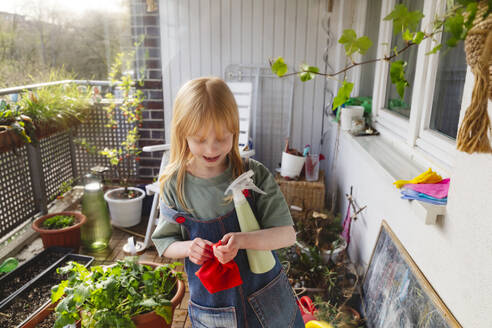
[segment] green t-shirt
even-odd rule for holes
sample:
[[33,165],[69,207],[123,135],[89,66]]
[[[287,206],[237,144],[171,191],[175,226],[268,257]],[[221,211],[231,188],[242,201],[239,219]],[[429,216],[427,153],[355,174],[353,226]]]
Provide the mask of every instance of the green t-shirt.
[[[191,216],[203,220],[216,218],[225,215],[234,209],[233,200],[226,202],[224,192],[232,181],[232,171],[230,165],[223,173],[213,178],[207,179],[199,178],[187,173],[185,177],[184,188],[186,207],[192,210]],[[249,168],[254,171],[253,181],[259,188],[268,194],[264,195],[252,191],[255,202],[255,209],[256,217],[261,228],[268,228],[294,225],[288,206],[280,189],[273,176],[265,166],[256,160],[249,159]],[[171,243],[188,239],[184,230],[180,225],[161,220],[151,238],[161,256]],[[181,212],[185,212],[178,202],[175,176],[169,180],[163,195],[164,203]]]

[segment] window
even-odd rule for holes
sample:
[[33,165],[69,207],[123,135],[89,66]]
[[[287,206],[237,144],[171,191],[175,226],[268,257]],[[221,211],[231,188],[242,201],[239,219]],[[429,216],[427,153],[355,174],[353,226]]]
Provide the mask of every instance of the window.
[[[414,46],[400,55],[397,60],[402,60],[407,62],[406,77],[410,84],[405,90],[404,98],[402,100],[395,87],[391,82],[389,71],[387,74],[386,92],[384,104],[384,108],[400,115],[408,119],[410,115],[412,94],[413,90],[413,83],[415,80],[415,72],[417,61],[417,56],[418,48]],[[423,0],[407,0],[403,1],[397,1],[394,5],[403,4],[407,7],[409,11],[423,11]],[[391,42],[387,48],[386,53],[393,53],[393,48],[402,49],[405,45],[405,44],[400,35],[392,34]]]
[[[433,99],[432,109],[430,123],[430,129],[437,131],[451,138],[456,138],[463,91],[467,67],[464,48],[464,44],[460,43],[457,47],[450,49],[449,51],[439,55],[439,59],[436,83]],[[448,35],[444,33],[443,40],[445,42]]]
[[[362,62],[376,58],[377,54],[378,32],[381,19],[381,0],[368,0],[365,10],[366,9],[364,35],[369,37],[373,42],[373,46],[362,57]],[[361,75],[359,92],[359,96],[372,97],[374,85],[375,63],[361,65]]]
[[[451,165],[455,154],[455,140],[457,133],[460,113],[462,109],[462,97],[468,71],[462,42],[458,47],[448,49],[444,46],[440,54],[426,55],[435,45],[432,40],[426,39],[418,47],[414,46],[408,51],[397,58],[408,62],[406,77],[411,87],[405,89],[405,98],[401,100],[389,78],[389,64],[384,62],[378,62],[375,73],[373,99],[373,119],[376,123],[376,127],[380,132],[410,151],[419,153],[423,152],[433,157],[445,166]],[[421,26],[431,26],[435,16],[443,14],[446,4],[445,0],[433,1],[429,0],[409,1],[386,0],[382,2],[381,17],[387,16],[398,3],[404,3],[410,11],[419,10],[425,14]],[[386,42],[394,44],[395,39],[393,35],[391,21],[382,21],[379,29],[378,58],[388,53]],[[445,44],[447,36],[445,32],[443,36],[437,34],[436,39]],[[399,49],[403,45],[397,45]]]

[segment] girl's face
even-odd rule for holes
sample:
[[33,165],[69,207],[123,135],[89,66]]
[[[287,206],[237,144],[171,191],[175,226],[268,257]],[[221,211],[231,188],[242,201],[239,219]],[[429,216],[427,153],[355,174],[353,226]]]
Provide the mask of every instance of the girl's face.
[[203,128],[197,135],[189,136],[186,138],[190,150],[194,157],[194,167],[205,169],[209,171],[213,170],[215,174],[220,170],[225,168],[226,158],[227,154],[232,150],[233,135],[229,130],[224,129],[219,138],[213,125],[209,129]]

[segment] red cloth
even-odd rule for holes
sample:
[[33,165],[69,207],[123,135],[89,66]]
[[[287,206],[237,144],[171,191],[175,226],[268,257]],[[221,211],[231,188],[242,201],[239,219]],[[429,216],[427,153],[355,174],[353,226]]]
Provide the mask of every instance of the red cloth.
[[[238,286],[242,284],[242,280],[240,275],[238,266],[234,260],[232,260],[225,264],[220,263],[218,259],[214,256],[214,258],[205,262],[195,274],[200,280],[204,286],[211,294],[228,289]],[[212,246],[218,246],[222,245],[221,241],[220,241]]]

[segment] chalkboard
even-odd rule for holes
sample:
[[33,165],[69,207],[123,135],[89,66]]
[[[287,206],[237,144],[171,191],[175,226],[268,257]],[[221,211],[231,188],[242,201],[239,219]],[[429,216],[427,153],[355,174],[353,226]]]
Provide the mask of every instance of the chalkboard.
[[366,320],[367,327],[387,328],[404,327],[426,327],[430,328],[451,327],[461,327],[431,286],[387,224],[384,220],[363,282],[363,310]]

